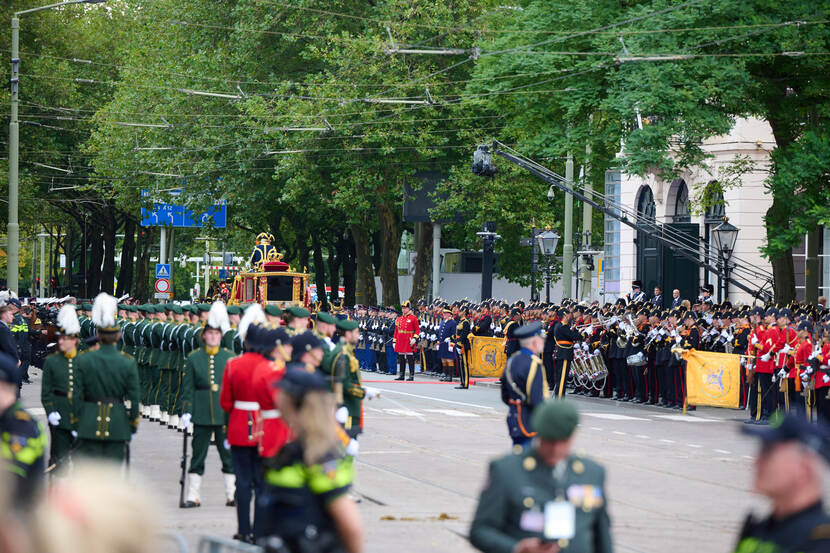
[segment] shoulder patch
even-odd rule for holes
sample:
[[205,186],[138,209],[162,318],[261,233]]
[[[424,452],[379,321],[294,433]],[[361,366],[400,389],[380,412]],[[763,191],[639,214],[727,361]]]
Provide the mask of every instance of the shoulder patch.
[[814,528],[810,534],[810,540],[830,540],[830,524],[823,524]]
[[15,418],[18,420],[25,421],[29,421],[31,420],[31,416],[24,410],[19,410],[15,412]]

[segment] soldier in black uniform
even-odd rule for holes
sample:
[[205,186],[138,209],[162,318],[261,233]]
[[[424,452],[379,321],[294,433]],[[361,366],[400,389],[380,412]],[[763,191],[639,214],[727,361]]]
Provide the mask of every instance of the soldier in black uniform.
[[555,327],[554,334],[556,345],[552,391],[560,398],[565,394],[565,385],[567,381],[570,370],[570,365],[573,361],[574,355],[573,351],[574,345],[582,340],[582,335],[576,330],[570,327],[570,322],[571,314],[562,308],[558,313],[560,323]]
[[823,462],[830,462],[830,432],[824,424],[813,425],[795,414],[788,414],[772,421],[769,427],[749,427],[742,429],[746,433],[759,437],[762,442],[761,451],[755,465],[755,491],[768,497],[772,502],[772,513],[764,519],[756,519],[750,515],[747,519],[736,544],[735,553],[822,553],[830,551],[830,519],[822,503],[822,480]]
[[506,358],[508,358],[519,349],[518,342],[514,334],[516,329],[518,329],[522,324],[522,311],[518,308],[514,308],[511,312],[510,320],[504,325],[504,334],[506,339],[505,346],[505,350]]
[[509,433],[514,445],[525,445],[536,435],[531,424],[531,417],[534,409],[545,401],[550,394],[540,357],[543,347],[542,328],[541,323],[535,322],[524,325],[516,330],[514,334],[519,341],[520,350],[508,359],[504,373],[501,379],[501,389],[502,399],[509,407],[507,422]]

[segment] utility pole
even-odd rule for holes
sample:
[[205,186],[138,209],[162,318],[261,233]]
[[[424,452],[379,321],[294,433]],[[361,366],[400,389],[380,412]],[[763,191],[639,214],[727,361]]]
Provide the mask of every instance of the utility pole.
[[483,253],[482,260],[482,272],[481,301],[492,298],[492,286],[494,258],[494,242],[500,236],[495,232],[496,226],[496,222],[485,222],[482,226],[482,231],[476,234],[482,239],[482,249]]
[[18,192],[19,138],[18,106],[19,100],[19,19],[16,15],[11,22],[12,33],[11,56],[11,74],[10,85],[11,105],[9,129],[9,168],[8,215],[7,234],[8,238],[7,259],[7,286],[10,291],[18,292],[19,250]]
[[439,297],[440,283],[441,256],[440,252],[442,225],[439,223],[433,223],[433,248],[432,271],[432,295],[431,299],[434,300]]
[[38,236],[40,243],[40,256],[39,260],[40,282],[38,293],[38,295],[41,299],[45,294],[45,240],[46,236],[48,236],[45,232],[41,232]]
[[[583,202],[583,234],[586,238],[586,243],[582,248],[590,249],[592,230],[592,217],[593,207],[587,202]],[[589,300],[591,295],[592,279],[592,273],[583,260],[583,279],[581,299]],[[589,177],[589,169],[587,164],[590,159],[591,153],[591,149],[590,144],[586,144],[586,159],[584,172],[583,189],[585,196],[592,197],[592,184]]]
[[167,231],[166,227],[162,226],[160,228],[160,239],[159,264],[165,264],[167,256]]
[[[572,267],[574,250],[573,247],[573,195],[569,193],[565,195],[565,211],[564,234],[563,257],[562,275],[563,281],[563,298],[572,298]],[[566,172],[565,177],[570,186],[573,186],[574,172],[573,156],[568,153],[566,164]]]

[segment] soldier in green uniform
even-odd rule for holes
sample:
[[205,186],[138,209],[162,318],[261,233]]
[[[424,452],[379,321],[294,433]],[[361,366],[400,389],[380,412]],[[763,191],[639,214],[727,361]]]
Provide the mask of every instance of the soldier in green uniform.
[[[14,503],[16,507],[27,508],[33,506],[42,487],[44,471],[44,454],[46,442],[42,426],[25,410],[17,399],[18,383],[20,371],[17,360],[0,351],[0,471],[11,475],[10,483],[14,488]],[[7,480],[3,479],[4,485]]]
[[220,346],[224,330],[229,324],[224,304],[218,301],[213,304],[207,323],[202,332],[204,346],[190,353],[185,363],[182,387],[182,403],[183,407],[182,424],[185,428],[192,422],[194,426],[192,445],[192,458],[188,474],[188,481],[186,501],[183,508],[200,507],[200,489],[207,452],[211,442],[215,445],[221,459],[226,491],[226,505],[234,507],[235,481],[230,452],[225,447],[227,416],[219,404],[220,390],[226,362],[234,356],[233,352]]
[[298,306],[291,306],[284,311],[287,317],[287,326],[286,330],[291,337],[302,333],[308,330],[308,325],[310,316],[310,312],[306,309]]
[[604,470],[599,464],[584,457],[571,454],[572,438],[578,423],[578,414],[573,404],[566,400],[549,400],[533,412],[532,423],[538,434],[530,448],[515,447],[512,454],[492,462],[487,483],[481,495],[470,532],[470,541],[478,550],[489,553],[610,553],[612,549]]
[[77,365],[77,355],[78,337],[81,327],[73,305],[64,305],[58,314],[57,321],[61,330],[58,340],[58,351],[46,357],[43,367],[41,394],[41,401],[48,418],[50,433],[50,466],[59,469],[69,458],[72,445],[77,434],[74,430],[74,418],[72,412]]
[[172,327],[167,345],[169,350],[168,366],[171,373],[170,398],[168,428],[177,430],[180,422],[179,418],[182,413],[180,399],[182,378],[185,360],[182,354],[181,342],[186,329],[184,321],[184,312],[181,306],[176,304],[168,304],[172,319]]
[[90,317],[90,313],[92,309],[92,305],[88,303],[81,303],[81,315],[79,319],[81,330],[79,337],[79,347],[82,351],[87,349],[86,339],[94,336],[95,332],[94,326]]
[[143,407],[142,415],[149,419],[151,414],[152,404],[152,399],[151,395],[152,387],[152,376],[148,362],[149,350],[148,352],[147,330],[152,323],[152,318],[153,312],[146,303],[137,307],[137,310],[141,318],[133,328],[133,341],[135,344],[135,357],[139,371],[141,386],[141,395]]
[[150,383],[150,390],[149,399],[151,406],[150,420],[158,421],[162,418],[162,414],[160,401],[161,375],[158,362],[160,354],[162,331],[166,318],[163,305],[156,305],[148,304],[147,308],[151,315],[151,322],[145,329],[144,334],[147,351],[146,358]]
[[354,349],[360,338],[360,332],[358,322],[347,320],[338,320],[336,325],[340,338],[333,355],[331,376],[337,404],[342,406],[346,411],[339,410],[337,417],[350,437],[354,438],[362,432],[363,422],[362,400],[367,397],[367,393],[361,382],[359,363],[354,354]]
[[273,327],[277,327],[281,325],[283,312],[277,305],[273,304],[269,304],[265,306],[264,311],[266,318],[268,324]]
[[116,299],[103,292],[97,297],[93,306],[93,318],[101,345],[99,350],[79,356],[75,395],[72,406],[77,421],[77,429],[80,441],[79,454],[121,462],[125,459],[127,444],[138,427],[139,384],[137,367],[134,358],[116,349],[120,333],[116,320]]
[[238,327],[241,317],[241,308],[235,305],[233,306],[227,306],[227,311],[229,319],[230,327],[223,335],[222,342],[222,347],[232,351],[238,355],[242,353],[242,342],[238,332]]

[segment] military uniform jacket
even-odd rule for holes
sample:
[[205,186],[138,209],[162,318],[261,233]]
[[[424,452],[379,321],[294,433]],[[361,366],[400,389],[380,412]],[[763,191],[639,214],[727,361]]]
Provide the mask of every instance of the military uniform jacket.
[[220,388],[223,378],[226,362],[235,356],[231,351],[220,347],[216,352],[210,353],[204,347],[193,352],[186,358],[182,383],[182,404],[183,412],[192,414],[192,421],[194,425],[220,426],[227,424],[227,415],[222,409],[219,401],[220,395]]
[[256,367],[267,358],[257,353],[249,352],[229,360],[226,364],[220,391],[220,404],[223,410],[229,414],[227,436],[230,445],[237,446],[253,447],[258,445],[257,430],[260,418],[259,407],[253,380],[253,375]]
[[362,385],[360,374],[359,364],[354,354],[354,347],[348,344],[339,344],[336,349],[333,364],[334,378],[342,379],[343,396],[342,400],[349,413],[345,428],[348,431],[362,426],[362,417],[361,402],[365,396],[365,390]]
[[79,438],[90,440],[117,441],[127,441],[138,428],[139,381],[137,367],[135,361],[131,356],[118,351],[114,345],[101,344],[99,350],[85,353],[78,358],[78,373],[72,407],[78,421],[77,428]]
[[771,518],[759,521],[754,520],[751,516],[747,518],[735,549],[734,553],[822,553],[830,551],[830,518],[824,510],[821,501],[811,507],[782,520],[777,521]]
[[519,451],[491,463],[488,481],[481,495],[470,531],[470,542],[484,553],[511,553],[519,540],[531,537],[543,538],[545,503],[561,499],[569,502],[575,506],[575,536],[570,540],[559,540],[558,546],[568,553],[610,553],[612,549],[605,483],[605,473],[602,467],[589,459],[573,455],[565,461],[561,476],[556,475],[560,472],[540,462],[533,449]]
[[582,337],[580,333],[572,328],[567,324],[560,324],[555,327],[554,336],[556,342],[555,359],[562,360],[573,360],[573,352],[574,344],[581,341]]
[[72,402],[74,398],[74,391],[78,357],[74,352],[69,357],[60,351],[46,357],[44,361],[41,394],[41,401],[47,415],[52,412],[58,412],[61,417],[58,428],[66,430],[72,430],[74,417],[72,410]]
[[549,396],[549,391],[542,361],[527,349],[522,348],[509,359],[506,366],[504,375],[501,380],[503,401],[509,405],[507,420],[508,429],[511,438],[528,437],[534,436],[531,421],[532,410],[545,401]]

